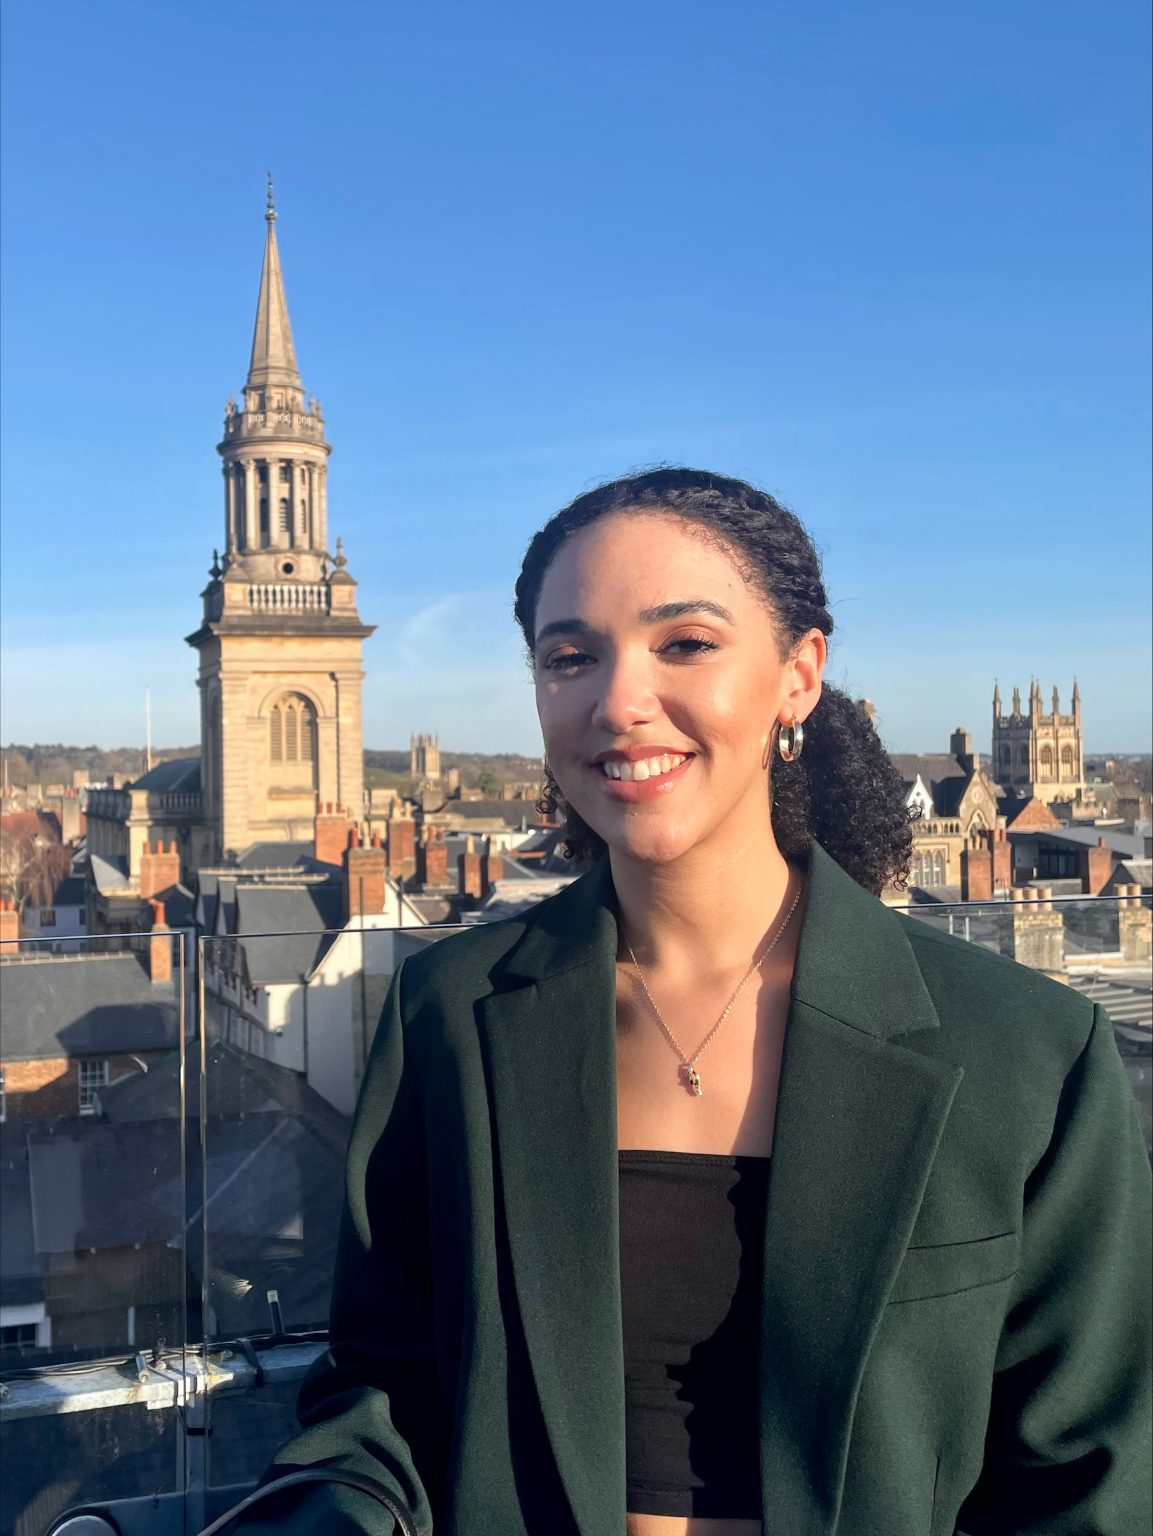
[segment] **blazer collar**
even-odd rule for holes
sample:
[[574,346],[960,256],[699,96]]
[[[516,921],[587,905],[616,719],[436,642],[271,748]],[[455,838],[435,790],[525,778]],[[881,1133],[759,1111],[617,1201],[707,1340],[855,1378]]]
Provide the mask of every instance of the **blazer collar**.
[[[792,997],[881,1041],[912,1031],[937,1028],[938,1018],[903,929],[906,919],[890,911],[857,884],[815,841],[810,850],[806,910],[796,958]],[[524,918],[524,935],[506,957],[494,981],[499,991],[504,984],[537,983],[585,964],[613,965],[618,943],[616,899],[608,859],[602,857],[590,871]]]

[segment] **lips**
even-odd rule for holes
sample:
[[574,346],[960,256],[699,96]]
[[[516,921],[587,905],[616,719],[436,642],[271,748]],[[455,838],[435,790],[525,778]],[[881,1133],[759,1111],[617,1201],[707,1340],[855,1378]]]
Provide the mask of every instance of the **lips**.
[[652,748],[635,748],[625,752],[605,753],[591,765],[609,799],[630,803],[641,802],[671,792],[695,762],[695,754],[658,750],[654,752]]

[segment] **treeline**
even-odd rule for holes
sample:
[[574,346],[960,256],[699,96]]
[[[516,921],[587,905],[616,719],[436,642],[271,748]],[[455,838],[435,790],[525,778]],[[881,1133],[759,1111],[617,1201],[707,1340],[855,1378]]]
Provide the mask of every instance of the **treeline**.
[[[70,784],[74,772],[84,772],[91,782],[102,782],[116,773],[136,778],[146,770],[144,749],[130,746],[105,750],[94,746],[83,747],[58,744],[11,744],[1,748],[8,783],[15,786],[56,783]],[[457,768],[465,787],[535,780],[541,776],[541,760],[514,754],[487,754],[441,750],[442,769]],[[367,749],[363,755],[370,782],[408,781],[410,766],[409,750]],[[199,756],[199,746],[153,749],[153,762]]]
[[[57,744],[11,744],[0,749],[8,784],[16,786],[57,783],[70,784],[74,772],[84,772],[91,782],[101,783],[115,773],[137,778],[146,769],[145,749],[136,747],[105,749]],[[174,758],[199,756],[199,747],[167,748],[153,751],[153,763]]]

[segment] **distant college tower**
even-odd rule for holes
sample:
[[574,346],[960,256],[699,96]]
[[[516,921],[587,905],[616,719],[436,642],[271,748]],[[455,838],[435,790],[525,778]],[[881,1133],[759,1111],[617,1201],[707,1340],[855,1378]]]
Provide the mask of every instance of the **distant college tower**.
[[441,778],[441,761],[438,735],[415,734],[410,737],[410,776],[423,783],[438,784]]
[[1051,712],[1044,713],[1040,685],[1035,681],[1031,684],[1027,710],[1022,709],[1020,690],[1014,687],[1010,712],[1004,715],[999,687],[995,687],[993,702],[992,756],[995,782],[1048,804],[1056,800],[1076,801],[1084,787],[1081,700],[1078,684],[1074,681],[1070,713],[1061,714],[1058,690],[1053,688]]
[[229,399],[219,451],[223,461],[225,531],[223,559],[215,553],[201,627],[187,640],[200,654],[202,813],[213,829],[215,858],[239,852],[253,842],[311,840],[317,803],[341,804],[357,817],[363,804],[362,643],[374,630],[360,621],[355,586],[338,539],[335,555],[328,553],[326,472],[329,450],[319,401],[305,397],[295,357],[276,238],[276,215],[270,183],[266,216],[267,232],[251,358],[241,406]]

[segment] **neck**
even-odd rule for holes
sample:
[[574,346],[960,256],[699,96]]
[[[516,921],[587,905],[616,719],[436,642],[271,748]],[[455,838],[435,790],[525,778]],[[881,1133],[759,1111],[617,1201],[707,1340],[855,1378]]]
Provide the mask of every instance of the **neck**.
[[746,824],[735,847],[698,846],[673,862],[648,864],[612,850],[610,861],[623,932],[642,965],[659,969],[728,970],[747,966],[782,919],[795,894],[799,873],[791,868],[778,847],[768,818],[752,837]]

